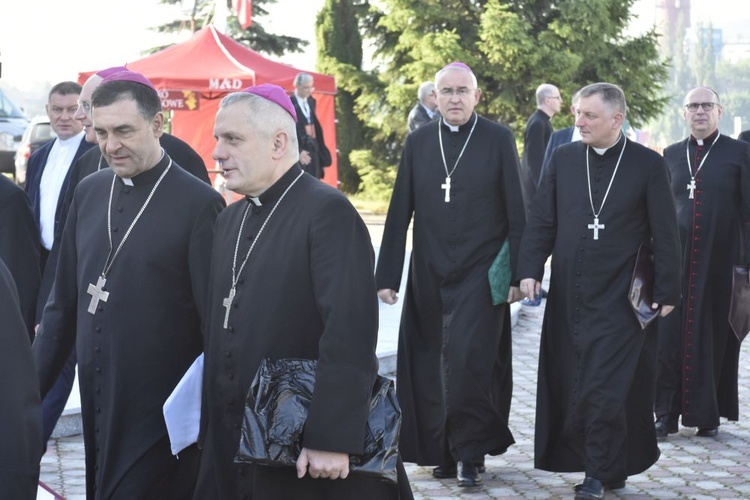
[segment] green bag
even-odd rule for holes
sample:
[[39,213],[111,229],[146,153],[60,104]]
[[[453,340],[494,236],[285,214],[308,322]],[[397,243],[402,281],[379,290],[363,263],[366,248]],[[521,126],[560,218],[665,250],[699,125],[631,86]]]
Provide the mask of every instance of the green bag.
[[506,238],[500,250],[489,269],[488,275],[493,305],[499,305],[507,302],[511,282],[510,253],[508,240]]

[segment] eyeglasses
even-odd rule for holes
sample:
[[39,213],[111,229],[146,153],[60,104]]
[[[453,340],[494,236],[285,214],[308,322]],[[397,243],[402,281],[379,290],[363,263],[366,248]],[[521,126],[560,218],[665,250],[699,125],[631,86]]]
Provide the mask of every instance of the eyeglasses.
[[562,97],[560,96],[550,96],[549,98],[553,99],[557,99],[561,101],[562,101]]
[[684,106],[688,111],[692,112],[696,112],[699,107],[706,111],[712,111],[715,106],[719,105],[719,103],[711,102],[702,102],[700,103],[689,103]]
[[91,110],[91,103],[88,101],[83,101],[79,99],[78,101],[78,105],[87,115],[90,114]]
[[463,98],[469,96],[475,90],[466,87],[462,87],[455,89],[447,87],[439,90],[440,95],[448,97],[449,96],[457,95],[459,97]]

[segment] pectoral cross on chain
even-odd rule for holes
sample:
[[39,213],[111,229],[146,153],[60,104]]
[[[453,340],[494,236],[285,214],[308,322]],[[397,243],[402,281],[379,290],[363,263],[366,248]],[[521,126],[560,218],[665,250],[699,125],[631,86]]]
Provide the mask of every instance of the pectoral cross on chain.
[[228,297],[224,298],[222,303],[226,310],[223,324],[223,328],[228,328],[228,323],[230,311],[236,292],[234,285],[230,290]]
[[599,224],[599,220],[597,216],[594,219],[594,223],[592,224],[588,224],[588,229],[593,229],[594,233],[593,239],[598,241],[599,237],[599,229],[604,229],[606,225],[602,224]]
[[697,186],[696,187],[695,179],[691,179],[690,183],[686,186],[689,191],[689,199],[694,199],[694,192]]
[[105,286],[106,280],[103,276],[99,276],[98,280],[96,285],[89,284],[87,291],[92,297],[89,306],[87,310],[91,315],[95,314],[98,304],[100,300],[107,302],[109,294],[109,292],[104,291],[103,288]]
[[445,196],[444,201],[446,202],[450,202],[450,198],[451,178],[447,176],[444,184],[441,185],[441,188],[445,190]]

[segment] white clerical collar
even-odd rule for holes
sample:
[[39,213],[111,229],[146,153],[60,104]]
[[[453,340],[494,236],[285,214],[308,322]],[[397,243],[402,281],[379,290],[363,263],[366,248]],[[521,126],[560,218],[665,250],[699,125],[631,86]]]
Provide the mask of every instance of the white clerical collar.
[[[132,177],[120,177],[120,178],[124,185],[130,186],[134,186],[134,181],[133,183]],[[161,155],[159,159],[155,165],[153,166],[157,166],[163,160],[166,153],[164,149],[162,147],[161,149]]]
[[619,134],[618,137],[616,141],[610,146],[605,148],[600,148],[592,147],[597,154],[601,156],[602,155],[609,149],[613,147],[619,142],[620,138]]
[[458,132],[460,128],[460,126],[454,125],[452,125],[446,122],[444,118],[443,120],[443,124],[449,128],[451,132]]
[[261,203],[260,197],[253,197],[247,196],[247,199],[251,201],[255,206],[262,206],[262,201]]

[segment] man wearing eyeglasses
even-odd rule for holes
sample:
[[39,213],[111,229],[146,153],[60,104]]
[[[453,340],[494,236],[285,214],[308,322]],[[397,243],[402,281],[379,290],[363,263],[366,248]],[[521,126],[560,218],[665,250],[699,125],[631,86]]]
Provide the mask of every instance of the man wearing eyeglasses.
[[553,128],[550,121],[553,116],[561,111],[562,99],[559,89],[551,84],[543,83],[536,89],[536,96],[537,108],[527,120],[524,136],[524,148],[521,161],[522,179],[525,203],[528,217],[537,188],[547,145],[553,132]]
[[689,137],[665,149],[664,153],[671,175],[671,185],[676,204],[682,247],[682,297],[680,307],[671,315],[661,320],[659,326],[659,364],[656,402],[655,407],[657,436],[663,439],[678,431],[678,416],[682,416],[682,426],[697,428],[696,436],[712,437],[717,435],[721,417],[734,421],[738,420],[738,363],[740,344],[728,322],[732,284],[732,266],[750,262],[750,144],[735,140],[719,132],[718,124],[723,112],[718,93],[708,87],[697,87],[689,92],[684,101],[683,114],[690,132]]
[[442,479],[457,477],[459,487],[473,487],[480,484],[485,454],[500,455],[515,441],[507,426],[512,392],[510,311],[508,302],[520,299],[517,283],[508,293],[507,300],[493,306],[487,272],[507,239],[513,270],[525,220],[518,170],[518,158],[514,137],[507,127],[478,116],[474,110],[480,98],[476,77],[467,64],[454,62],[441,69],[435,77],[438,106],[442,119],[426,123],[407,136],[390,204],[376,270],[379,299],[388,304],[395,304],[402,276],[407,230],[414,216],[413,247],[400,332],[397,362],[397,391],[403,414],[400,448],[404,461],[436,466],[432,476]]

